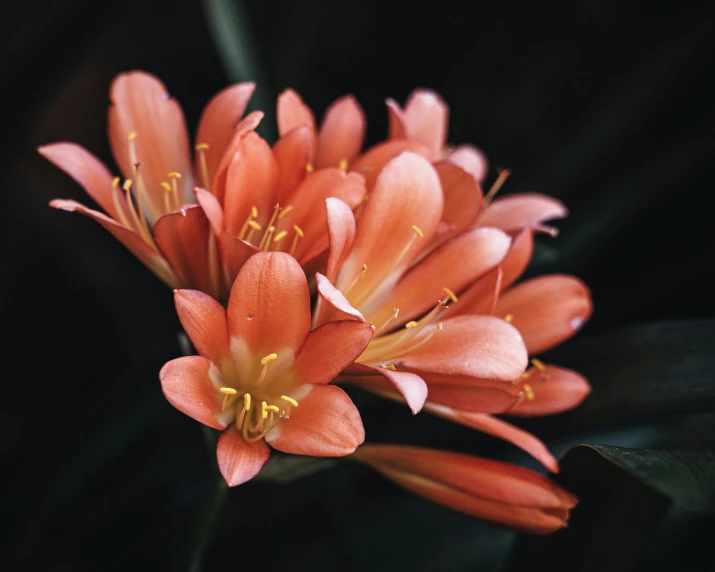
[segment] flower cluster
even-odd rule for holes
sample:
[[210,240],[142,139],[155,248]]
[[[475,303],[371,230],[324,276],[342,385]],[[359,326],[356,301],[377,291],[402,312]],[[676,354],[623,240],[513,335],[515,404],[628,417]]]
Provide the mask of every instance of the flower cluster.
[[277,101],[279,138],[272,147],[256,132],[262,113],[243,115],[254,86],[242,83],[220,92],[207,104],[199,123],[193,160],[181,108],[156,78],[140,71],[119,75],[112,85],[109,130],[113,153],[124,179],[115,176],[86,150],[70,142],[43,146],[39,152],[78,181],[106,214],[69,200],[53,200],[51,206],[88,215],[104,226],[174,290],[178,317],[199,354],[167,362],[159,375],[165,396],[177,409],[222,433],[217,444],[218,465],[228,485],[238,485],[256,476],[270,456],[269,446],[286,453],[317,456],[352,456],[406,488],[452,508],[520,530],[543,534],[564,526],[576,498],[545,477],[519,467],[460,454],[394,445],[362,445],[365,435],[359,411],[338,384],[357,386],[379,395],[502,438],[527,451],[554,473],[559,466],[541,440],[494,415],[536,416],[561,412],[579,405],[591,388],[578,373],[531,358],[573,336],[593,311],[589,291],[577,278],[561,275],[543,276],[516,284],[532,257],[535,233],[557,234],[546,222],[567,215],[561,202],[535,193],[495,198],[509,173],[502,170],[486,193],[481,189],[489,171],[485,156],[472,145],[447,146],[448,107],[435,92],[417,89],[403,107],[388,99],[389,139],[363,151],[365,115],[353,97],[347,95],[330,105],[318,130],[313,113],[293,90],[286,90]]

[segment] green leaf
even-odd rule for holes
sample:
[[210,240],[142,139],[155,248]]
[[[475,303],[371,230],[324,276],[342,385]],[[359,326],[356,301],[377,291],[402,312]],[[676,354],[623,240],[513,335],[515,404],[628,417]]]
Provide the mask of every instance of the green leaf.
[[561,462],[561,473],[555,478],[579,497],[580,502],[573,512],[569,527],[548,537],[522,537],[515,545],[508,570],[514,572],[523,570],[548,569],[552,572],[572,570],[592,570],[627,571],[635,567],[645,546],[670,508],[675,507],[694,512],[715,512],[715,454],[672,451],[639,450],[599,445],[580,445],[570,449]]

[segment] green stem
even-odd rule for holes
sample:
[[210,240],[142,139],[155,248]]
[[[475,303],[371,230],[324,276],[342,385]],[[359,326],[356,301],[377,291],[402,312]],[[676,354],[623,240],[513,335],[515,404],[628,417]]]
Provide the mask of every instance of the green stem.
[[193,544],[191,548],[188,571],[193,572],[200,572],[203,567],[204,556],[209,544],[209,540],[212,536],[213,530],[221,512],[224,497],[228,488],[222,476],[219,474],[217,479],[213,479],[212,485],[208,493],[199,517],[196,527]]

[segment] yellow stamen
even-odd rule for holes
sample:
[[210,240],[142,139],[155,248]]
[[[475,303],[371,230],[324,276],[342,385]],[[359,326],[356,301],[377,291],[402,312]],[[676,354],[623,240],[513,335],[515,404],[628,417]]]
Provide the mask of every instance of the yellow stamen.
[[218,390],[223,394],[228,395],[233,395],[237,394],[237,390],[233,388],[229,387],[222,387]]
[[442,322],[438,322],[437,327],[437,329],[441,331],[443,328],[443,324]]
[[128,141],[130,141],[130,142],[135,140],[137,136],[137,134],[135,131],[131,131],[128,135]]
[[535,399],[535,394],[532,387],[528,384],[524,384],[523,387],[527,400],[532,401]]
[[200,151],[208,150],[210,146],[209,145],[208,143],[199,143],[195,145],[195,150]]
[[258,217],[258,210],[256,206],[252,206],[251,209],[251,217],[256,218]]
[[508,314],[504,316],[504,319],[507,323],[511,323],[512,322],[514,317],[513,314]]
[[272,215],[270,220],[267,225],[266,230],[258,246],[261,250],[265,248],[269,242],[272,235],[275,230],[274,224],[279,213],[282,210],[279,204],[276,204]]
[[111,184],[112,189],[117,189],[121,180],[120,177],[114,177]]
[[339,161],[339,165],[338,165],[341,170],[346,171],[348,166],[348,160],[344,158]]
[[281,394],[280,399],[285,401],[292,405],[294,407],[298,407],[298,402],[290,397],[283,395],[282,396]]
[[384,366],[384,370],[385,369],[392,371],[396,371],[396,367],[392,364],[388,364],[390,365]]
[[166,192],[170,192],[172,191],[172,187],[165,181],[163,181],[160,183],[162,187]]
[[305,169],[307,173],[312,173],[314,170],[313,164],[307,163]]
[[274,238],[273,241],[275,243],[281,242],[280,241],[287,236],[288,232],[284,230],[284,231],[279,232]]
[[267,419],[268,415],[268,409],[267,411],[268,406],[266,401],[262,401],[262,405],[261,418],[263,419]]
[[132,181],[131,179],[127,179],[124,183],[123,185],[123,189],[126,191],[128,191],[131,189],[132,185]]
[[304,233],[302,229],[297,225],[293,225],[293,228],[297,236],[301,238],[304,237]]
[[267,405],[265,409],[267,410],[265,411],[271,411],[277,413],[279,412],[279,408],[277,406],[273,405]]
[[272,353],[268,355],[261,359],[261,365],[265,365],[273,361],[278,357],[276,353]]
[[425,237],[423,232],[420,228],[415,225],[412,225],[412,228],[415,233],[421,238]]
[[304,233],[302,229],[298,225],[293,225],[293,230],[294,228],[295,233],[293,241],[289,250],[289,255],[294,255],[299,239],[303,237]]
[[458,299],[454,292],[450,289],[446,287],[443,287],[443,291],[446,293],[449,298],[453,303],[457,303]]
[[394,319],[397,319],[399,315],[400,311],[400,309],[399,308],[395,308],[392,315]]
[[406,329],[410,329],[416,327],[418,324],[419,323],[415,321],[411,321],[407,323],[406,322],[405,327]]
[[251,220],[248,222],[248,226],[253,229],[258,231],[262,230],[262,229],[261,225],[257,222],[253,220]]
[[244,410],[249,411],[251,407],[251,396],[249,393],[245,393],[243,397],[244,397]]
[[170,172],[166,175],[170,178],[175,179],[181,179],[182,177],[182,176],[179,172],[173,171],[174,172]]
[[278,220],[282,220],[286,215],[294,209],[294,205],[289,205],[282,210],[278,216]]
[[195,149],[198,153],[198,157],[200,170],[202,181],[204,188],[208,189],[210,187],[208,169],[205,150],[206,152],[209,148],[209,144],[205,143],[199,143],[195,145]]
[[531,361],[531,362],[536,368],[542,372],[546,370],[546,368],[545,364],[541,361],[535,358],[534,357]]

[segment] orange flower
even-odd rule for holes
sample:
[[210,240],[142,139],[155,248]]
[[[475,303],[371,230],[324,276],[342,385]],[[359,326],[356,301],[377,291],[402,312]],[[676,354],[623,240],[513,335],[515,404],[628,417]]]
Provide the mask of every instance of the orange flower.
[[538,473],[518,466],[467,455],[427,449],[392,445],[360,446],[354,456],[405,488],[417,494],[457,511],[517,530],[537,534],[551,533],[566,526],[570,511],[578,502],[575,496]]
[[334,321],[310,332],[310,296],[305,275],[294,258],[284,253],[258,253],[245,264],[236,278],[226,309],[208,295],[195,290],[175,290],[175,298],[179,318],[200,355],[179,358],[167,363],[159,373],[164,395],[177,409],[212,428],[224,430],[217,442],[218,468],[231,487],[245,482],[258,473],[271,454],[267,442],[275,449],[288,453],[317,456],[346,456],[364,441],[364,430],[359,414],[346,392],[328,383],[365,348],[373,332],[371,325],[355,321]]
[[[198,127],[195,162],[190,157],[188,135],[181,108],[158,79],[141,71],[118,75],[110,89],[109,132],[113,155],[126,180],[122,185],[100,161],[80,146],[70,143],[57,143],[39,148],[40,153],[73,177],[108,214],[93,210],[71,200],[53,200],[51,207],[84,213],[98,221],[171,287],[192,287],[225,301],[237,272],[250,256],[260,250],[289,252],[305,265],[318,257],[327,246],[324,199],[336,196],[355,208],[366,195],[362,176],[345,172],[345,164],[336,162],[329,168],[314,170],[311,162],[316,144],[314,134],[305,126],[297,125],[271,147],[254,131],[263,115],[256,111],[239,122],[255,85],[237,84],[217,94],[204,110]],[[322,148],[338,150],[345,105],[340,102],[324,123],[319,139]],[[325,151],[317,157],[321,165],[328,163]]]

